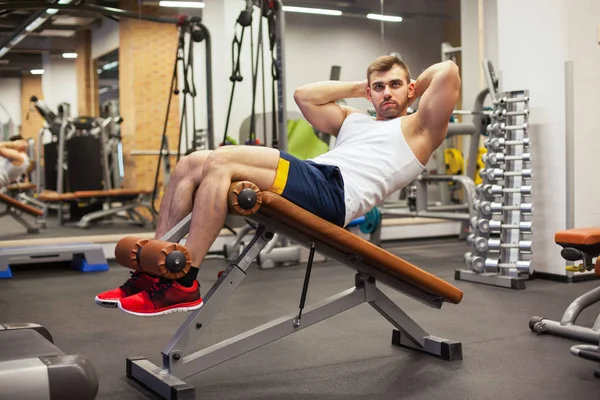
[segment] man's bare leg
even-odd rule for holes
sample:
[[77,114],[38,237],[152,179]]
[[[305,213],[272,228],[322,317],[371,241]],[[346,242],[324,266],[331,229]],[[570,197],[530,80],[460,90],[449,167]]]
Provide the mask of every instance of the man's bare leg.
[[205,163],[202,181],[197,191],[194,201],[190,231],[186,242],[186,246],[192,258],[191,262],[193,267],[199,267],[210,247],[219,235],[228,214],[228,190],[232,181],[249,180],[256,184],[260,190],[266,190],[270,188],[275,180],[279,158],[279,151],[271,148],[255,146],[238,146],[239,151],[222,152],[218,150],[211,154]]
[[202,180],[202,173],[206,159],[208,158],[212,151],[207,150],[205,151],[198,151],[185,157],[178,162],[171,177],[160,206],[155,239],[159,239],[174,226],[192,211],[192,206],[195,192]]
[[[232,181],[241,180],[250,180],[262,190],[268,190],[275,180],[280,153],[276,149],[254,146],[235,146],[225,150],[219,149],[212,152],[205,160],[200,186],[196,190],[192,208],[192,219],[189,233],[185,244],[190,254],[192,267],[186,275],[176,281],[161,280],[151,287],[136,294],[122,299],[118,304],[120,309],[130,314],[144,316],[162,315],[173,312],[193,310],[203,306],[197,276],[200,265],[223,226],[228,213],[227,195]],[[173,205],[180,212],[184,209],[179,205]],[[176,201],[174,194],[171,202]]]

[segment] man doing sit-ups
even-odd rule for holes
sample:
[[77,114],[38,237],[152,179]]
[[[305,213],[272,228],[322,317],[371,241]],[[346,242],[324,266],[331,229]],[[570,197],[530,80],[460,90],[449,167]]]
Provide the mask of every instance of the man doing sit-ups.
[[[202,306],[197,274],[202,261],[224,225],[228,212],[228,191],[232,181],[247,180],[257,185],[260,190],[274,192],[320,217],[342,227],[418,177],[431,155],[444,142],[449,121],[458,97],[461,83],[457,66],[449,61],[436,64],[426,69],[414,83],[405,64],[393,56],[381,56],[368,67],[366,80],[357,82],[322,82],[305,85],[295,90],[294,97],[305,118],[318,130],[336,136],[335,146],[328,152],[311,160],[302,161],[276,149],[257,146],[226,146],[213,151],[198,151],[184,158],[176,165],[162,202],[155,238],[160,238],[192,211],[192,218],[186,245],[190,255],[192,267],[185,276],[175,281],[136,272],[120,287],[98,295],[95,302],[104,306],[117,306],[126,313],[145,316],[197,309]],[[335,101],[344,98],[365,98],[372,102],[378,116],[374,119],[350,107],[339,105]],[[418,112],[407,116],[407,106],[420,97]]]
[[8,142],[0,142],[0,188],[4,187],[17,181],[21,176],[27,172],[30,162],[27,153],[28,146],[27,142],[19,138]]

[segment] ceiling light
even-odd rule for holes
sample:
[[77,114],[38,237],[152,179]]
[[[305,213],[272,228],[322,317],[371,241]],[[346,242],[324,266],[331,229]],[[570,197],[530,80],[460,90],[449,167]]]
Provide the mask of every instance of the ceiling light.
[[283,10],[286,12],[293,12],[313,14],[328,15],[334,16],[338,16],[342,15],[342,12],[338,10],[323,9],[315,8],[296,7],[292,6],[283,6]]
[[171,7],[192,8],[203,8],[205,7],[205,3],[196,1],[179,1],[163,0],[159,2],[159,6],[164,7]]
[[376,14],[368,14],[367,17],[369,19],[384,21],[389,22],[400,22],[403,20],[402,17],[398,16],[391,16]]
[[101,68],[106,71],[106,70],[110,70],[116,68],[119,64],[119,62],[118,61],[114,61],[106,64]]
[[44,73],[44,70],[42,69],[32,69],[30,72],[31,74],[36,75],[40,75]]
[[62,54],[62,57],[68,59],[73,59],[77,58],[78,54],[76,53],[71,53],[67,52]]

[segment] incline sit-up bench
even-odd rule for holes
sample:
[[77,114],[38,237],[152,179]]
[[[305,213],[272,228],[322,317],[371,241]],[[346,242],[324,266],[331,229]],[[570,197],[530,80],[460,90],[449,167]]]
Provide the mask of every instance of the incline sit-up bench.
[[[230,212],[245,216],[259,224],[254,236],[235,262],[229,265],[205,296],[203,307],[191,313],[162,351],[163,367],[158,367],[142,357],[127,358],[126,374],[165,399],[195,399],[194,387],[184,382],[186,378],[340,313],[367,302],[395,327],[392,336],[392,344],[423,351],[449,361],[462,360],[462,348],[460,343],[431,335],[415,322],[376,286],[379,281],[433,308],[440,308],[444,302],[458,304],[464,295],[459,289],[346,230],[324,220],[271,192],[262,192],[251,182],[236,182],[231,185],[229,198]],[[310,249],[299,312],[275,320],[195,353],[190,353],[190,348],[202,334],[215,316],[246,275],[250,266],[276,232]],[[356,270],[354,285],[349,289],[311,306],[303,308],[315,251]],[[191,219],[189,215],[162,238],[161,242],[177,243],[188,233]],[[146,247],[130,248],[131,268],[143,270],[144,260],[151,260],[144,253]],[[186,263],[177,260],[181,252],[167,253],[163,251],[160,269],[170,262],[181,267]]]

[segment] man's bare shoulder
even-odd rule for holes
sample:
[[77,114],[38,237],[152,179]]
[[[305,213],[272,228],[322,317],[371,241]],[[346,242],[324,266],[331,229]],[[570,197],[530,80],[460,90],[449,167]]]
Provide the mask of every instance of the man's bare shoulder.
[[364,114],[363,112],[355,108],[348,106],[343,105],[341,107],[344,112],[345,116],[344,117],[346,118],[351,115],[354,114]]
[[414,113],[401,118],[401,127],[402,133],[412,151],[422,164],[426,164],[432,154],[432,150],[428,138],[429,137],[418,130],[417,114]]

